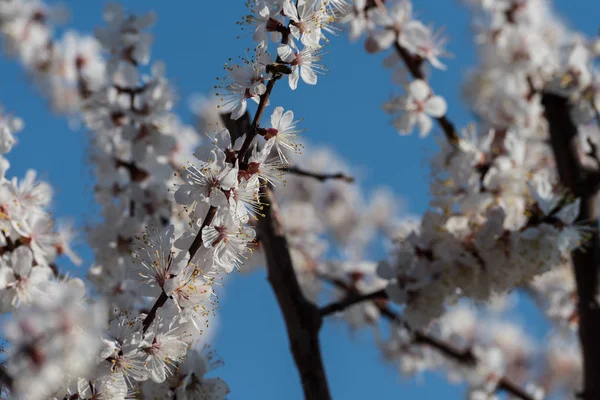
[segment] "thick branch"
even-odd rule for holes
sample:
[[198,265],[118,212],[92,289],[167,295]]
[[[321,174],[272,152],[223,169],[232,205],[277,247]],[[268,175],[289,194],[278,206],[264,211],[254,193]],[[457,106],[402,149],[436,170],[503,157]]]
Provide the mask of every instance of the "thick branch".
[[307,171],[295,166],[290,166],[283,168],[284,171],[293,174],[301,176],[313,178],[323,182],[327,180],[341,180],[350,183],[354,183],[354,178],[343,173],[324,174]]
[[266,216],[258,221],[258,233],[266,258],[268,278],[277,298],[286,325],[291,351],[300,375],[303,389],[306,400],[327,400],[331,399],[318,337],[322,321],[318,308],[306,299],[297,280],[296,275],[291,259],[286,238],[279,220],[277,204],[271,192],[265,195],[268,206],[265,212]]
[[585,399],[600,399],[600,309],[597,302],[598,286],[598,276],[600,261],[600,245],[598,231],[598,210],[596,204],[596,198],[598,194],[597,172],[585,170],[580,161],[575,146],[575,139],[577,135],[577,128],[571,118],[568,100],[562,97],[551,94],[544,94],[542,100],[545,110],[545,115],[549,124],[551,145],[555,156],[558,173],[562,184],[581,199],[581,210],[576,222],[580,225],[587,225],[589,229],[589,239],[572,253],[572,258],[578,294],[579,334],[584,364],[584,387],[583,392],[580,396]]

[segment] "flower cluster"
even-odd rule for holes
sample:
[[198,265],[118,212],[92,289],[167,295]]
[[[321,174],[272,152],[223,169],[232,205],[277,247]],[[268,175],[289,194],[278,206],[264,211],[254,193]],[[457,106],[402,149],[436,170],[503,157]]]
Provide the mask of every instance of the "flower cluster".
[[[5,42],[40,84],[59,112],[80,112],[87,128],[92,131],[93,150],[92,159],[96,166],[96,195],[101,207],[102,222],[95,226],[88,236],[97,258],[88,275],[96,290],[108,303],[110,327],[106,334],[90,330],[97,342],[102,338],[104,345],[89,346],[92,354],[80,351],[92,368],[78,368],[77,362],[65,370],[65,374],[51,376],[52,381],[40,380],[45,392],[16,383],[12,389],[36,399],[52,393],[66,393],[67,397],[121,399],[140,389],[144,382],[170,382],[164,395],[171,398],[177,389],[221,399],[230,391],[224,382],[203,376],[209,370],[190,371],[206,362],[206,354],[197,356],[198,361],[187,363],[188,373],[178,373],[177,366],[183,362],[189,347],[198,345],[214,308],[212,281],[181,257],[186,252],[172,247],[174,231],[180,236],[187,228],[169,190],[175,180],[174,172],[183,166],[200,140],[193,128],[183,126],[171,111],[173,95],[161,64],[154,63],[147,74],[145,67],[149,62],[152,37],[146,30],[156,20],[152,14],[139,17],[127,15],[122,7],[109,2],[103,14],[109,26],[97,30],[96,38],[69,33],[60,40],[52,39],[52,9],[37,1],[18,1],[2,4],[0,11],[2,32]],[[52,259],[58,254],[75,255],[69,247],[70,231],[64,228],[55,234],[46,213],[29,208],[47,206],[51,194],[48,185],[34,183],[35,174],[30,173],[23,182],[6,181],[5,214],[7,247],[3,253],[7,263],[2,278],[7,280],[6,295],[2,300],[8,306],[42,295],[36,291],[53,273]],[[3,146],[9,149],[14,141],[10,128],[19,125],[5,118],[2,132]],[[154,290],[151,273],[161,273],[161,267],[173,274]],[[22,368],[28,367],[36,374],[36,364],[21,363]],[[152,300],[163,302],[151,310]],[[106,327],[107,318],[103,317],[101,324]],[[101,51],[108,54],[107,62]]]
[[400,68],[397,75],[400,81],[405,87],[405,95],[394,97],[384,105],[386,111],[395,116],[394,123],[400,134],[410,134],[417,124],[421,136],[426,136],[432,129],[432,118],[440,119],[446,114],[447,104],[441,96],[435,95],[425,81],[425,75],[419,70],[425,61],[435,68],[442,70],[446,68],[439,58],[448,54],[444,49],[446,41],[440,34],[413,17],[412,4],[409,0],[391,1],[385,5],[369,1],[356,1],[349,5],[342,20],[350,26],[349,38],[355,40],[366,33],[365,49],[371,53],[394,49],[386,63],[394,67],[402,61],[406,62],[409,70],[417,79],[411,83],[407,83],[406,71]]
[[69,224],[56,224],[48,209],[52,199],[52,188],[48,183],[37,181],[35,171],[29,170],[24,179],[7,178],[6,173],[11,163],[3,156],[9,151],[15,142],[14,134],[23,128],[21,120],[5,114],[0,121],[0,130],[3,140],[0,158],[1,171],[0,182],[0,245],[2,257],[0,268],[0,301],[2,312],[10,312],[35,300],[37,296],[45,290],[46,284],[54,278],[56,268],[55,261],[58,256],[68,255],[75,263],[79,263],[79,258],[71,249],[72,230]]
[[109,293],[114,306],[124,310],[130,310],[142,305],[136,282],[139,278],[131,272],[136,270],[131,254],[135,247],[135,238],[154,225],[159,231],[170,224],[174,225],[180,235],[186,228],[184,221],[177,216],[180,211],[173,203],[173,198],[169,190],[175,181],[174,174],[192,154],[192,149],[200,142],[199,135],[191,128],[183,125],[171,111],[174,103],[172,90],[164,75],[164,65],[155,62],[147,75],[142,68],[149,64],[151,36],[146,29],[155,22],[153,14],[136,17],[126,15],[122,7],[109,3],[104,13],[108,26],[97,30],[96,35],[104,50],[108,55],[105,83],[99,89],[90,92],[83,105],[83,115],[87,128],[93,132],[94,151],[92,155],[97,183],[95,190],[97,200],[101,207],[102,222],[94,227],[89,239],[95,253],[95,264],[90,273],[90,277],[102,293]]
[[10,55],[16,57],[44,93],[50,98],[53,109],[58,112],[72,114],[78,113],[86,96],[92,91],[100,87],[104,83],[105,64],[101,54],[101,46],[92,36],[82,35],[68,29],[59,40],[55,40],[53,24],[61,22],[66,18],[67,10],[58,6],[50,6],[38,0],[19,0],[17,1],[3,2],[0,6],[0,29],[5,50]]
[[101,347],[100,335],[104,332],[106,321],[106,309],[102,303],[90,304],[85,297],[85,287],[82,281],[77,278],[62,282],[52,281],[45,284],[32,300],[31,304],[26,306],[5,327],[6,337],[12,345],[8,355],[7,372],[15,379],[11,387],[16,393],[25,394],[31,399],[46,399],[50,397],[62,398],[69,391],[63,385],[77,377],[84,381],[94,369],[96,356]]
[[[256,43],[255,57],[249,60],[242,60],[242,65],[225,65],[229,76],[221,81],[220,89],[226,92],[220,94],[224,111],[231,112],[231,119],[238,119],[245,113],[248,99],[258,102],[268,89],[265,84],[272,76],[280,74],[288,75],[290,88],[296,90],[300,77],[305,84],[316,85],[318,78],[317,74],[326,73],[326,68],[318,63],[322,60],[322,43],[327,40],[326,33],[333,33],[332,23],[335,19],[332,7],[342,5],[339,1],[331,4],[326,0],[300,0],[296,2],[289,0],[257,0],[250,6],[252,14],[246,17],[242,24],[249,24],[254,29],[253,39]],[[277,42],[276,59],[268,54],[270,38],[272,42]]]
[[[398,244],[392,258],[379,267],[380,276],[390,280],[389,293],[393,300],[406,306],[404,317],[415,326],[422,326],[443,314],[445,305],[463,296],[484,300],[495,294],[501,294],[520,284],[530,281],[533,277],[565,263],[565,256],[584,240],[584,232],[574,224],[579,211],[579,202],[556,188],[557,181],[552,168],[549,146],[532,140],[545,136],[540,97],[527,86],[517,93],[520,106],[513,107],[511,116],[506,108],[502,110],[504,120],[483,113],[480,127],[467,127],[460,136],[443,116],[446,109],[443,99],[433,95],[424,79],[422,68],[425,60],[435,67],[441,67],[437,55],[444,54],[431,31],[411,16],[411,4],[407,1],[398,1],[384,7],[374,7],[358,2],[347,18],[352,26],[367,32],[367,48],[387,49],[394,43],[395,56],[415,79],[408,87],[407,97],[389,102],[387,108],[399,105],[405,113],[395,123],[403,133],[417,122],[423,135],[433,126],[428,116],[437,117],[449,141],[441,144],[441,151],[433,161],[434,176],[431,186],[433,208],[424,215],[420,225],[395,239]],[[516,80],[522,70],[511,63],[491,59],[489,66]],[[499,108],[478,98],[476,104],[488,112],[497,112]],[[505,54],[509,49],[482,50],[484,55]],[[492,99],[504,105],[507,101],[497,99],[496,91],[486,91]],[[545,78],[540,72],[534,81]],[[535,70],[535,63],[524,70]],[[503,84],[507,79],[496,79]],[[504,43],[515,43],[508,39]]]
[[[444,368],[451,379],[467,381],[471,399],[492,399],[500,389],[522,398],[537,399],[557,388],[575,388],[581,374],[581,360],[570,329],[578,325],[575,284],[567,271],[570,252],[584,245],[590,233],[579,220],[580,200],[559,185],[542,98],[549,92],[568,99],[572,121],[581,126],[575,145],[584,166],[599,167],[600,130],[590,124],[599,115],[600,87],[594,65],[600,52],[598,42],[569,31],[552,13],[546,0],[468,1],[473,8],[480,64],[470,75],[465,93],[479,123],[458,131],[449,120],[447,102],[429,86],[425,67],[444,70],[445,38],[414,17],[410,0],[249,0],[250,13],[240,24],[250,26],[255,44],[252,56],[225,66],[227,77],[218,80],[218,106],[202,105],[200,132],[209,139],[203,144],[197,131],[181,123],[172,111],[175,97],[162,64],[150,61],[154,15],[133,16],[117,5],[108,3],[104,15],[107,25],[88,37],[69,31],[56,41],[51,24],[64,14],[36,0],[16,0],[0,4],[0,31],[7,51],[18,58],[58,111],[78,116],[92,134],[96,194],[102,221],[92,227],[88,239],[96,257],[87,277],[102,301],[91,302],[81,280],[60,280],[55,258],[63,254],[80,263],[70,244],[72,230],[55,225],[47,210],[52,194],[50,186],[36,181],[34,171],[21,180],[5,178],[8,162],[0,155],[0,304],[4,312],[19,310],[5,328],[10,347],[7,368],[12,394],[29,398],[123,399],[138,396],[162,399],[225,399],[230,389],[224,381],[206,374],[221,363],[206,346],[206,331],[217,304],[213,285],[235,270],[263,264],[259,256],[263,245],[254,230],[277,194],[290,257],[305,297],[316,304],[328,286],[333,303],[321,309],[321,316],[339,312],[352,329],[369,326],[383,355],[407,374]],[[292,111],[279,106],[270,111],[270,124],[262,124],[276,82],[286,77],[292,91],[300,84],[315,85],[327,68],[320,64],[329,36],[336,34],[335,21],[346,23],[353,41],[364,35],[368,53],[391,51],[385,62],[405,91],[384,104],[400,134],[428,135],[437,123],[445,137],[432,163],[431,208],[421,217],[397,218],[397,198],[382,189],[365,198],[348,174],[349,168],[328,151],[311,149],[302,156],[298,124]],[[541,351],[514,325],[491,310],[515,288],[526,286],[551,319],[561,328]],[[0,117],[0,154],[10,151],[21,124],[17,118]],[[514,387],[534,378],[532,363],[542,355],[547,362],[542,372],[543,386]],[[380,240],[388,244],[388,258],[374,262],[371,247]],[[467,300],[488,304],[487,311],[477,314],[462,304]],[[258,105],[253,118],[249,117],[248,99]],[[384,332],[380,320],[390,321]]]

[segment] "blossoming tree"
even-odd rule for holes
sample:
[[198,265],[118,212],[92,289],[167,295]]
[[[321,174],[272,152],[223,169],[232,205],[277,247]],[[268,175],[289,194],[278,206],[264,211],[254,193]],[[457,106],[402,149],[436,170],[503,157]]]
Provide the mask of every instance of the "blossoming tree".
[[[251,32],[251,48],[225,64],[225,76],[216,80],[214,99],[198,105],[196,126],[185,125],[173,111],[175,96],[163,64],[151,60],[153,13],[136,16],[114,3],[105,5],[104,24],[91,35],[70,31],[58,36],[53,25],[62,10],[37,0],[0,1],[0,31],[6,55],[18,61],[56,113],[82,123],[91,138],[95,196],[101,215],[85,237],[95,256],[84,279],[72,278],[55,260],[62,255],[79,265],[83,263],[70,244],[77,234],[69,225],[55,221],[49,210],[53,189],[30,170],[23,179],[7,177],[9,154],[23,125],[19,118],[4,114],[0,120],[0,301],[5,317],[4,332],[7,346],[0,372],[3,397],[31,399],[225,399],[233,388],[211,371],[222,363],[206,344],[205,333],[212,318],[218,315],[216,285],[227,291],[226,275],[265,266],[286,326],[290,347],[306,399],[332,399],[318,335],[325,320],[339,316],[352,328],[369,326],[383,355],[407,374],[427,370],[447,371],[449,379],[467,382],[471,399],[492,399],[502,395],[527,400],[561,396],[600,399],[600,311],[597,294],[600,259],[597,194],[600,189],[600,81],[595,69],[600,52],[600,40],[571,31],[553,12],[549,0],[469,0],[478,47],[479,63],[466,82],[465,96],[477,122],[461,129],[452,122],[452,107],[428,84],[430,74],[445,69],[447,39],[415,17],[410,0],[250,0],[241,25]],[[432,159],[431,204],[421,217],[389,216],[399,199],[385,191],[363,196],[347,167],[332,151],[305,146],[301,134],[311,115],[302,121],[273,95],[283,86],[315,85],[325,79],[325,45],[343,34],[363,42],[367,53],[385,52],[400,93],[383,104],[400,135],[440,133],[439,150]],[[517,326],[497,320],[493,310],[515,289],[534,299],[553,324],[552,337],[543,349],[534,351]],[[366,249],[375,242],[387,244],[387,254],[373,260]]]

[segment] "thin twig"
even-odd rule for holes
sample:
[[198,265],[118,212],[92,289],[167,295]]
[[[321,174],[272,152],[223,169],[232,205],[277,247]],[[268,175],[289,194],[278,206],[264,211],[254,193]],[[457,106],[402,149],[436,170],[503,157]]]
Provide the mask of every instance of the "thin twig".
[[[410,52],[396,42],[394,46],[398,54],[411,74],[415,79],[426,80],[425,75],[422,70],[423,60],[421,57],[410,54]],[[458,145],[459,137],[453,124],[445,115],[441,117],[435,118],[439,125],[442,129],[449,143],[454,146]]]
[[[203,228],[211,224],[216,212],[216,207],[211,206],[208,211],[198,232],[193,242],[188,251],[190,256],[188,261],[191,263],[193,258],[202,245],[202,234]],[[160,309],[165,304],[169,297],[163,290],[149,312],[143,321],[143,334],[147,331],[156,317],[158,309]]]
[[353,293],[348,293],[345,298],[339,301],[334,302],[326,306],[320,308],[320,313],[322,317],[328,316],[335,313],[343,311],[352,306],[359,303],[370,300],[379,299],[386,299],[388,298],[387,294],[385,290],[380,290],[375,292],[363,294]]
[[[443,354],[447,357],[462,364],[474,366],[479,361],[471,349],[459,349],[452,345],[423,331],[413,330],[399,314],[394,311],[384,302],[378,301],[385,298],[377,292],[369,294],[360,294],[357,289],[340,279],[330,277],[322,274],[317,274],[319,278],[332,284],[338,288],[344,290],[348,293],[348,298],[356,299],[358,301],[347,301],[347,307],[357,304],[361,301],[372,301],[374,305],[378,308],[383,318],[400,325],[412,332],[413,336],[413,343],[428,346]],[[533,396],[528,393],[506,377],[501,377],[498,382],[497,388],[523,400],[535,400]],[[341,307],[343,302],[338,302],[321,309],[323,315],[323,310],[329,307],[336,308],[336,312],[344,310]]]
[[237,157],[238,163],[242,164],[245,156],[251,144],[254,140],[258,134],[258,128],[263,114],[267,104],[268,104],[271,93],[276,82],[282,76],[278,75],[274,75],[272,79],[268,82],[265,93],[261,95],[258,107],[255,115],[251,125],[250,131],[247,135],[243,144],[238,153]]
[[290,166],[282,168],[282,170],[289,173],[301,176],[313,178],[323,182],[327,180],[341,180],[352,184],[355,180],[354,178],[343,173],[337,173],[329,174],[317,173],[304,170],[296,166]]

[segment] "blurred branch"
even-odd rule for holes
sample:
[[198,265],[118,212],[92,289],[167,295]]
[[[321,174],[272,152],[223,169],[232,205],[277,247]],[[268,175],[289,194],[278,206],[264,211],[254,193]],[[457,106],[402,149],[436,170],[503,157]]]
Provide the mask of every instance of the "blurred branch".
[[345,297],[339,301],[331,303],[327,306],[321,307],[320,312],[321,316],[325,317],[335,313],[343,311],[352,306],[359,303],[370,300],[381,299],[386,299],[388,298],[387,294],[385,290],[378,290],[378,291],[370,293],[361,294],[354,292],[347,293]]
[[296,166],[290,166],[282,168],[283,171],[300,176],[308,177],[316,179],[322,182],[328,180],[341,180],[350,183],[354,183],[355,179],[342,173],[324,174],[306,171]]
[[575,142],[578,132],[577,127],[571,118],[569,102],[566,98],[552,94],[544,93],[542,99],[545,116],[549,125],[551,143],[561,184],[570,190],[573,194],[581,199],[580,212],[575,223],[580,226],[585,226],[589,236],[588,240],[571,253],[578,295],[579,335],[583,358],[584,379],[583,392],[579,394],[580,399],[600,399],[600,330],[600,309],[597,298],[599,281],[598,277],[600,262],[600,240],[598,230],[598,208],[596,204],[599,186],[598,171],[590,171],[581,164]]
[[[420,56],[413,55],[406,49],[397,43],[395,43],[395,50],[403,61],[408,70],[414,78],[426,81],[426,77],[422,69],[423,64],[423,60]],[[443,131],[449,143],[454,146],[458,145],[459,137],[453,124],[445,115],[441,117],[435,118],[438,124]]]
[[[341,305],[346,304],[346,308],[364,301],[372,301],[374,305],[378,308],[383,318],[389,321],[402,326],[409,330],[413,335],[413,344],[423,345],[431,347],[441,353],[445,356],[455,361],[472,367],[476,366],[478,359],[470,348],[464,349],[460,349],[423,331],[414,330],[402,319],[401,315],[397,313],[388,306],[386,301],[380,301],[387,299],[387,294],[383,298],[380,293],[376,292],[369,294],[361,294],[356,288],[340,279],[330,277],[322,274],[316,275],[322,280],[326,281],[347,293],[346,299],[328,306],[322,309],[331,308],[337,308],[336,311],[342,311]],[[498,381],[497,390],[502,390],[522,400],[535,400],[535,398],[506,377],[501,377]]]

